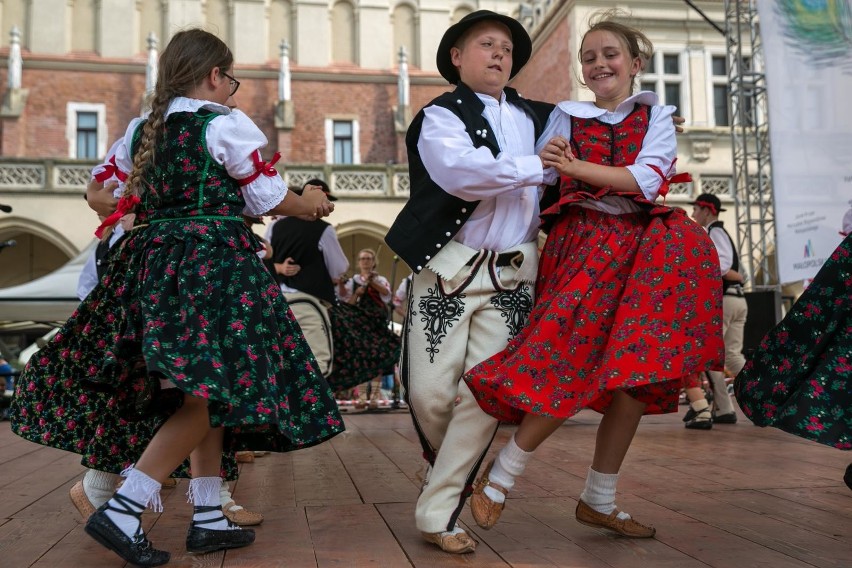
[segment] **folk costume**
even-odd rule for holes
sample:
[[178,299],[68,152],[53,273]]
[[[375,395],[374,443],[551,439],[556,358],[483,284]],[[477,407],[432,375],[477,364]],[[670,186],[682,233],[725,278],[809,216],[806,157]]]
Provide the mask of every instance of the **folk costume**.
[[[107,396],[81,396],[76,402],[76,414],[108,424],[83,443],[110,443],[109,424],[170,413],[184,392],[207,399],[211,426],[226,426],[225,451],[239,449],[289,451],[319,443],[344,430],[336,405],[278,288],[255,252],[262,246],[244,223],[241,214],[261,215],[282,201],[287,189],[275,170],[261,160],[258,149],[267,144],[264,134],[242,113],[208,101],[178,97],[171,101],[165,120],[166,133],[156,150],[156,160],[144,173],[139,197],[120,201],[117,216],[130,212],[129,203],[138,202],[134,227],[121,244],[104,277],[54,338],[25,368],[15,412],[14,431],[29,439],[50,445],[68,425],[64,406],[44,415],[36,390],[59,380],[84,383]],[[132,169],[131,157],[138,144],[139,120],[132,121],[117,155],[116,166],[125,173]],[[86,448],[63,448],[80,453]]]
[[338,241],[333,226],[322,220],[308,221],[294,217],[285,217],[274,222],[270,235],[275,262],[282,262],[290,256],[300,267],[299,273],[291,277],[278,275],[282,291],[290,295],[298,292],[311,295],[323,301],[329,319],[332,344],[332,363],[326,379],[334,393],[366,382],[392,368],[399,357],[400,339],[388,328],[384,310],[377,314],[337,300],[331,274],[340,275],[350,267]]
[[771,426],[801,437],[843,450],[852,450],[852,327],[852,236],[847,236],[824,264],[808,287],[782,321],[765,336],[734,381],[734,389],[737,400],[745,415],[758,426]]
[[576,158],[599,164],[628,167],[643,193],[621,193],[568,178],[561,179],[561,199],[542,214],[544,227],[550,230],[541,258],[536,289],[537,300],[528,325],[514,337],[506,349],[471,369],[464,377],[484,411],[505,422],[518,423],[527,412],[555,418],[568,418],[586,406],[603,413],[617,388],[646,403],[646,414],[676,412],[682,376],[701,371],[722,368],[721,307],[716,251],[703,229],[679,210],[655,203],[658,195],[665,195],[672,176],[677,148],[670,119],[675,107],[659,107],[654,93],[640,93],[625,100],[612,113],[591,103],[559,102],[538,145],[538,151],[556,134],[566,137]]
[[386,236],[386,242],[413,269],[400,365],[401,382],[423,450],[431,468],[416,507],[416,527],[431,536],[453,530],[476,473],[496,431],[498,422],[480,411],[469,390],[460,384],[460,377],[468,368],[499,351],[523,326],[533,302],[533,285],[538,259],[537,244],[540,185],[544,176],[540,160],[533,152],[535,138],[540,133],[552,106],[525,100],[508,87],[499,100],[474,92],[456,77],[457,88],[434,99],[414,119],[406,136],[411,182],[411,196]]

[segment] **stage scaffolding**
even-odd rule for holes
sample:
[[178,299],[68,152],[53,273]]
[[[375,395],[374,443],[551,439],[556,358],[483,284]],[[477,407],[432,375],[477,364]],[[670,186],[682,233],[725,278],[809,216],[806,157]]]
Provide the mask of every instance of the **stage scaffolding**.
[[728,49],[728,67],[731,108],[731,128],[733,159],[733,185],[737,226],[736,236],[741,263],[746,270],[748,278],[747,286],[753,290],[780,290],[775,252],[775,229],[771,171],[766,77],[764,72],[763,51],[760,35],[756,0],[725,0],[725,33]]

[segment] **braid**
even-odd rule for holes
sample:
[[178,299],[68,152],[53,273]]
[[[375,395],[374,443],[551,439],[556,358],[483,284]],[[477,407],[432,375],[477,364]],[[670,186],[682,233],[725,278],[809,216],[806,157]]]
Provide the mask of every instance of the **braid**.
[[143,127],[139,146],[134,154],[133,167],[123,192],[123,196],[139,195],[144,172],[148,165],[154,162],[157,145],[162,134],[166,111],[171,100],[171,96],[163,90],[157,89],[151,104],[151,112]]

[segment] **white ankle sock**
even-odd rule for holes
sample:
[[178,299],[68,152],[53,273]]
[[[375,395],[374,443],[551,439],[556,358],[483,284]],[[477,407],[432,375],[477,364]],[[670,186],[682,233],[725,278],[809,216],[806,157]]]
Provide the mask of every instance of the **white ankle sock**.
[[227,504],[232,503],[232,505],[226,510],[233,511],[241,510],[244,508],[236,504],[229,490],[229,483],[223,480],[221,486],[219,494],[221,504],[224,511]]
[[[499,453],[489,474],[489,481],[501,486],[508,491],[512,489],[515,483],[515,477],[521,475],[533,453],[525,451],[517,445],[513,436]],[[486,486],[483,492],[494,502],[501,503],[505,502],[505,494],[491,487]]]
[[[122,472],[122,476],[126,478],[122,486],[115,492],[137,503],[139,507],[128,505],[133,511],[141,513],[149,505],[153,511],[162,512],[162,504],[160,500],[160,494],[161,484],[140,470],[136,469],[131,466]],[[106,514],[125,535],[132,538],[140,528],[140,520],[133,515],[112,510],[107,510]],[[119,502],[113,497],[109,502],[111,506],[121,510],[127,508],[123,503]]]
[[[603,514],[608,515],[616,508],[615,501],[616,488],[619,474],[606,474],[595,471],[590,466],[584,490],[579,498],[591,508],[596,511]],[[621,512],[617,515],[619,519],[627,519],[631,517],[627,513]]]
[[100,471],[93,469],[88,469],[82,480],[84,492],[89,500],[96,509],[108,501],[115,492],[115,488],[121,476],[116,474]]
[[690,407],[697,413],[693,420],[700,422],[709,421],[712,417],[709,404],[705,398],[702,398],[690,403]]
[[[219,477],[200,477],[191,479],[187,493],[188,501],[195,506],[221,506],[221,495],[222,479]],[[193,515],[193,521],[205,521],[221,517],[223,518],[215,523],[204,523],[199,527],[210,530],[227,530],[231,527],[220,510],[215,510],[206,512],[195,512]]]

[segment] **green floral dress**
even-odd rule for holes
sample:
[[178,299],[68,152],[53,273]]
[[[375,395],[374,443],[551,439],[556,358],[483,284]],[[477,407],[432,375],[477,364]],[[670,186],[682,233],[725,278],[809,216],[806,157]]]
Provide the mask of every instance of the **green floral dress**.
[[[261,245],[239,216],[245,205],[239,185],[206,151],[206,125],[219,114],[202,111],[173,113],[167,120],[164,140],[157,149],[157,161],[146,174],[135,226],[122,243],[104,278],[53,339],[29,364],[20,378],[13,414],[13,430],[26,439],[84,454],[92,451],[87,445],[99,444],[98,456],[110,455],[109,443],[132,432],[134,421],[158,422],[175,410],[185,393],[208,399],[211,425],[227,427],[226,449],[289,451],[320,443],[345,429],[332,396],[279,288],[255,253]],[[55,405],[48,391],[57,381],[80,390],[74,405]],[[69,414],[79,424],[85,424],[83,436],[67,437]],[[137,431],[133,450],[142,450],[151,434],[140,437]],[[128,443],[119,443],[114,451],[120,454],[128,449]]]

